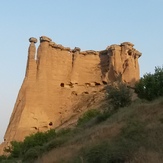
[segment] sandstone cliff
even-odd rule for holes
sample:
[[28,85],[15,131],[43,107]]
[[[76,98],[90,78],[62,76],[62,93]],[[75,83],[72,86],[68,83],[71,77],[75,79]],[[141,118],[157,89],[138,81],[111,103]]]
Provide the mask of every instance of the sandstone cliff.
[[28,58],[25,78],[22,85],[17,98],[4,139],[3,147],[5,146],[11,141],[15,140],[19,141],[23,140],[26,135],[40,131],[45,131],[51,128],[55,128],[65,123],[73,116],[83,110],[76,107],[81,103],[83,103],[85,96],[90,103],[93,96],[98,92],[107,84],[119,80],[121,80],[132,86],[139,78],[139,68],[138,59],[142,54],[135,49],[134,50],[133,43],[125,42],[120,45],[114,45],[108,46],[105,50],[99,51],[87,50],[89,51],[82,51],[78,48],[71,49],[55,43],[48,37],[42,36],[40,39],[40,44],[36,52],[35,42],[37,44],[37,39],[33,37],[29,39],[30,43],[28,53]]

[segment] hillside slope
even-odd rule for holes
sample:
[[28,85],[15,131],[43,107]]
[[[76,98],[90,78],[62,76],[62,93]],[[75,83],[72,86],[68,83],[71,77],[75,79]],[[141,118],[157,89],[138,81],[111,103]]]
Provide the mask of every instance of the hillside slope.
[[162,156],[163,148],[163,97],[152,102],[149,102],[138,100],[132,103],[133,104],[129,107],[122,108],[112,115],[106,121],[99,123],[94,120],[81,127],[77,127],[74,131],[71,131],[63,137],[67,139],[67,141],[59,147],[55,148],[50,151],[43,154],[35,163],[95,163],[102,163],[115,162],[124,163],[122,162],[131,163],[163,163],[163,154]]

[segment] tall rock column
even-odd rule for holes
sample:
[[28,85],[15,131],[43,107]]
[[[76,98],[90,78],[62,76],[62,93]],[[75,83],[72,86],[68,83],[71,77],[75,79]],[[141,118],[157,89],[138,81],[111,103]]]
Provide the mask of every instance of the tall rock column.
[[132,47],[135,45],[129,42],[125,42],[120,45],[112,45],[110,46],[105,50],[109,51],[107,53],[109,57],[108,76],[108,81],[113,82],[118,81],[122,81],[128,84],[129,85],[134,86],[134,84],[138,79],[139,81],[139,68],[138,59],[141,55],[141,53]]
[[[50,48],[49,44],[52,40],[49,38],[45,36],[41,36],[40,39],[40,44],[37,51],[37,76],[36,74],[37,78],[37,82],[41,83],[41,90],[39,91],[46,91],[47,85],[47,75],[48,71],[51,71],[50,67],[49,69],[51,63],[49,58],[50,54],[48,53],[50,53],[49,48]],[[43,94],[47,94],[46,92],[42,92]]]
[[36,73],[37,67],[35,58],[36,50],[35,43],[37,43],[37,39],[33,37],[32,36],[29,40],[30,44],[28,50],[28,59],[27,64],[26,73],[25,77],[28,79],[33,80],[36,78]]
[[32,37],[29,40],[30,44],[28,50],[28,58],[26,70],[26,74],[23,82],[19,92],[10,120],[9,124],[4,137],[5,142],[7,145],[10,141],[15,140],[22,140],[22,130],[21,130],[19,125],[23,114],[23,112],[27,102],[27,95],[29,94],[29,90],[32,90],[32,86],[35,82],[36,72],[36,64],[35,57],[36,49],[35,44],[37,41],[37,39]]
[[108,50],[108,54],[110,58],[109,67],[109,72],[108,76],[109,74],[108,78],[110,78],[110,81],[114,81],[119,80],[121,79],[122,71],[122,66],[121,51],[121,46],[117,45],[111,45]]
[[139,51],[135,50],[134,55],[134,59],[135,73],[135,77],[136,81],[139,80],[140,76],[140,71],[139,66],[138,59],[141,55],[141,53]]
[[123,71],[122,80],[126,83],[127,83],[132,86],[134,86],[134,84],[138,79],[139,81],[139,70],[138,59],[141,55],[141,53],[137,51],[137,50],[132,47],[135,46],[131,43],[129,42],[125,42],[121,44],[122,50],[122,55],[121,53],[123,64]]
[[76,84],[74,83],[78,83],[79,78],[79,74],[77,69],[76,68],[78,66],[79,67],[78,65],[77,65],[77,66],[75,65],[78,64],[78,62],[79,58],[79,54],[81,49],[77,47],[76,47],[71,51],[73,52],[72,55],[72,68],[71,79],[71,83]]

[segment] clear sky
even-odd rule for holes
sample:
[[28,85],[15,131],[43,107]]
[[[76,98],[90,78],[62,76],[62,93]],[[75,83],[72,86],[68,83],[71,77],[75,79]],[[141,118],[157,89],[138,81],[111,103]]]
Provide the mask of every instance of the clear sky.
[[28,39],[32,36],[38,38],[43,35],[50,37],[56,43],[73,48],[77,46],[84,50],[104,50],[108,45],[115,44],[119,44],[126,41],[134,43],[136,49],[142,52],[142,56],[139,60],[141,72],[141,76],[147,72],[154,72],[154,66],[163,66],[163,0],[25,0],[1,0],[0,3],[0,80],[0,142],[2,141],[6,129],[16,100],[17,95],[22,83],[25,73],[27,58],[28,47],[29,45]]

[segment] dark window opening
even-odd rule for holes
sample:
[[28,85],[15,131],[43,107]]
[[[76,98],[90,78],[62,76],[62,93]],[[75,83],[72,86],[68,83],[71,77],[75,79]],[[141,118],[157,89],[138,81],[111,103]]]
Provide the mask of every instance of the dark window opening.
[[102,81],[104,85],[107,85],[107,82],[106,81]]
[[128,51],[128,55],[130,55],[131,57],[132,53],[131,51],[130,51]]
[[95,82],[95,86],[98,86],[102,84],[99,83]]
[[49,126],[52,126],[54,124],[51,122],[50,121]]
[[73,91],[72,92],[72,93],[70,94],[75,95],[77,96],[77,92]]
[[63,87],[64,87],[64,83],[61,83],[60,86]]
[[38,130],[38,128],[36,127],[32,127],[36,130]]
[[70,82],[69,86],[72,88],[73,88],[73,83]]
[[90,83],[85,83],[85,84],[88,88],[90,85]]

